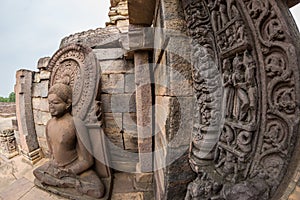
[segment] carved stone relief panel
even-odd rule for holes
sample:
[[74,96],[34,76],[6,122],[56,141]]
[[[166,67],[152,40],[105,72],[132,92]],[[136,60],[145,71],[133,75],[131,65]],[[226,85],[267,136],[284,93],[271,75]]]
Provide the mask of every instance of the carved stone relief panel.
[[92,119],[87,117],[90,111],[95,112],[91,107],[97,107],[98,104],[92,105],[92,104],[96,98],[97,92],[97,88],[99,84],[99,76],[100,72],[98,71],[97,62],[95,57],[92,52],[92,49],[76,44],[78,45],[69,45],[65,47],[60,49],[51,59],[48,67],[51,72],[50,86],[60,82],[67,84],[71,86],[73,91],[72,99],[72,112],[73,116],[77,116],[82,120],[93,120],[96,124],[97,120],[96,114]]
[[13,129],[6,129],[1,132],[0,133],[0,153],[1,153],[8,158],[11,158],[17,155],[18,155],[16,140],[15,138],[14,131]]
[[193,52],[191,56],[191,62],[193,66],[194,94],[196,99],[194,119],[194,130],[191,140],[190,162],[191,166],[198,176],[188,187],[186,199],[191,199],[195,197],[206,199],[267,199],[280,196],[279,185],[291,178],[285,175],[295,153],[295,147],[297,139],[297,131],[299,127],[299,110],[298,106],[299,96],[299,82],[295,75],[299,73],[296,48],[287,21],[291,20],[280,9],[289,9],[271,0],[267,1],[249,0],[242,1],[230,0],[191,0],[182,1],[189,35],[192,40]]

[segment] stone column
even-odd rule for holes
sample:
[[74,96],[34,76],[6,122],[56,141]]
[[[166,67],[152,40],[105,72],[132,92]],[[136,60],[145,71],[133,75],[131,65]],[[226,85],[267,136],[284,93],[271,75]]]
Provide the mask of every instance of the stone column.
[[18,126],[19,130],[17,134],[19,139],[19,148],[22,155],[32,164],[36,163],[37,161],[41,159],[41,155],[34,124],[34,121],[32,107],[32,82],[33,72],[26,70],[19,70],[16,74],[16,83],[15,87],[16,101],[16,113],[18,122]]
[[139,162],[137,168],[137,172],[149,172],[153,170],[152,161],[152,102],[151,85],[150,70],[149,59],[149,55],[148,51],[143,51],[139,50],[134,53],[135,74],[136,94],[136,102],[137,122],[138,140],[139,158]]

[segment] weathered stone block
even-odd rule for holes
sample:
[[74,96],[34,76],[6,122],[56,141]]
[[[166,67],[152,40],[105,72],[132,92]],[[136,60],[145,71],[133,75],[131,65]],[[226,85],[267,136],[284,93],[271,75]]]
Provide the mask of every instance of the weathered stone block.
[[123,94],[102,94],[101,97],[101,99],[103,103],[103,111],[106,112],[120,113],[125,112],[136,112],[135,95]]
[[141,192],[136,192],[132,193],[113,193],[112,198],[112,200],[144,200],[143,195],[143,193]]
[[32,98],[33,109],[43,111],[45,112],[49,112],[49,106],[48,99],[44,98]]
[[129,20],[128,19],[126,20],[118,20],[117,22],[117,26],[121,32],[122,33],[127,33],[128,31],[129,24]]
[[106,75],[102,75],[101,89],[103,93],[116,94],[124,93],[124,75],[122,74],[104,74]]
[[39,72],[35,72],[37,73],[34,73],[34,78],[33,82],[35,83],[39,83],[41,81]]
[[152,183],[153,181],[153,173],[140,173],[136,174],[136,179],[135,179],[137,183]]
[[112,8],[109,9],[111,9],[116,6],[118,5],[118,3],[122,0],[110,0],[110,1]]
[[[192,49],[191,42],[191,38],[186,36],[187,35],[176,31],[170,31],[166,33],[170,36],[168,43],[166,47],[168,58],[168,62],[172,64],[183,64],[181,63],[189,64],[190,59],[191,55],[191,47]],[[184,71],[185,71],[184,75],[187,79],[191,76],[187,73],[192,73],[190,69],[188,72],[185,68]],[[180,71],[180,68],[176,68],[176,70]]]
[[118,173],[118,172],[114,174],[114,180],[113,185],[114,191],[113,193],[115,194],[120,193],[124,194],[125,193],[136,192],[135,188],[134,187],[134,182],[135,176],[133,175],[135,174],[122,172]]
[[107,143],[109,144],[108,149],[109,147],[110,156],[112,167],[113,168],[119,171],[130,172],[135,172],[136,170],[136,166],[138,162],[138,154],[127,150],[125,150],[115,145],[114,145]]
[[118,13],[121,15],[126,16],[128,16],[128,11],[127,7],[125,8],[118,9]]
[[156,114],[155,118],[157,126],[156,127],[155,133],[161,132],[161,133],[167,140],[168,145],[173,147],[177,147],[189,145],[189,141],[192,130],[193,103],[193,97],[164,97],[156,96]]
[[50,60],[50,57],[42,57],[44,58],[40,58],[38,61],[38,63],[37,68],[40,69],[45,69],[47,67]]
[[36,130],[37,136],[42,138],[46,138],[46,126],[45,125],[35,124],[35,128]]
[[181,32],[185,32],[186,30],[186,24],[185,20],[181,19],[174,19],[170,20],[166,20],[165,23],[165,28],[170,29],[177,30]]
[[194,98],[192,97],[180,97],[178,98],[171,98],[170,113],[168,121],[170,127],[168,133],[169,145],[174,148],[182,146],[189,146],[190,140],[190,136],[192,132],[192,127],[194,103]]
[[95,54],[98,60],[110,60],[119,59],[123,58],[124,54],[124,50],[120,48],[107,48],[105,49],[93,49],[93,51]]
[[133,73],[134,71],[133,72],[134,67],[132,61],[128,60],[120,59],[116,59],[118,60],[106,60],[100,61],[101,73],[104,74],[118,74]]
[[48,122],[51,118],[51,114],[48,112],[41,112],[42,121],[42,125],[47,125]]
[[[157,95],[156,100],[155,111],[156,109],[155,118],[155,125],[156,123],[155,130],[155,134],[161,133],[161,134],[163,138],[167,138],[168,125],[168,121],[170,113],[170,105],[171,97],[165,96],[158,96]],[[163,146],[163,143],[162,144]]]
[[43,153],[45,157],[49,157],[50,155],[49,149],[47,141],[47,139],[43,137],[38,137],[38,140]]
[[118,171],[129,172],[133,173],[134,172],[136,171],[136,166],[138,161],[136,161],[134,162],[132,158],[126,158],[126,160],[121,160],[120,162],[120,157],[118,157],[112,156],[111,159],[112,160],[111,163],[111,168],[112,168]]
[[45,70],[41,70],[40,73],[40,79],[43,80],[49,80],[50,78],[51,73],[49,71]]
[[119,14],[119,15],[112,16],[111,15],[110,20],[112,23],[119,20],[125,20],[129,18],[125,16]]
[[124,149],[126,150],[130,150],[132,152],[138,152],[138,141],[137,132],[126,132],[126,130],[123,134],[124,144]]
[[119,148],[124,149],[122,135],[122,130],[117,128],[104,128],[104,132],[107,137],[110,141],[110,143],[108,143],[108,145],[110,148],[111,150],[111,146],[115,146]]
[[45,112],[38,110],[33,110],[34,117],[34,121],[36,125],[45,125],[43,126],[47,125],[47,123],[51,118],[51,116],[49,112]]
[[193,94],[192,78],[191,67],[190,63],[178,54],[174,53],[168,53],[167,58],[167,65],[158,65],[155,70],[155,80],[156,86],[155,91],[156,95],[165,96],[163,95],[174,96],[192,96]]
[[32,96],[35,97],[47,97],[48,95],[48,81],[42,81],[39,83],[33,83],[33,89]]
[[155,95],[158,96],[169,96],[170,94],[170,75],[169,77],[170,71],[170,67],[167,66],[166,61],[166,54],[165,52],[162,56],[161,61],[158,66],[154,69],[155,85]]
[[104,113],[104,116],[105,128],[119,128],[117,129],[122,130],[122,113]]
[[135,87],[135,75],[133,74],[126,74],[125,77],[125,93],[132,93],[134,92],[136,88]]
[[137,130],[137,118],[136,113],[123,113],[123,127],[124,131],[131,131],[136,132]]

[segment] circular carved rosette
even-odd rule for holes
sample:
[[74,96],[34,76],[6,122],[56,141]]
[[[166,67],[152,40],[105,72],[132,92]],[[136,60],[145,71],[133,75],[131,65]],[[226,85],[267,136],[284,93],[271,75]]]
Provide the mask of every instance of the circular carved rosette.
[[[295,173],[297,164],[297,150],[299,122],[299,93],[300,89],[299,72],[297,33],[293,21],[288,14],[288,8],[283,4],[270,0],[265,1],[255,0],[238,1],[234,0],[187,0],[182,2],[188,29],[188,33],[192,38],[192,49],[191,62],[193,70],[194,94],[196,98],[193,131],[191,141],[190,162],[193,170],[199,174],[201,178],[192,182],[190,188],[197,187],[206,191],[202,194],[192,194],[192,189],[187,195],[196,196],[205,199],[265,199],[281,197],[287,187],[286,183],[292,180],[293,173],[288,173],[288,169]],[[220,84],[216,79],[217,73],[221,80]],[[222,89],[214,89],[218,84]],[[214,100],[220,97],[220,101]]]
[[72,95],[72,114],[77,117],[84,121],[95,99],[99,82],[98,78],[99,76],[97,61],[96,57],[92,52],[91,48],[81,45],[76,44],[72,44],[64,47],[58,50],[51,59],[48,66],[48,70],[51,71],[51,76],[50,83],[49,87],[57,83],[63,83],[71,86],[73,92]]

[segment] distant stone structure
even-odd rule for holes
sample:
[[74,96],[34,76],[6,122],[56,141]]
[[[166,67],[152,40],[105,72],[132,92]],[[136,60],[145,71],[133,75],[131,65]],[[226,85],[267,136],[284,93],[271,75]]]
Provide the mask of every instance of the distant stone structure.
[[299,66],[299,33],[288,9],[300,1],[248,0],[243,1],[229,0],[112,0],[109,14],[110,20],[105,27],[73,34],[62,39],[59,49],[51,58],[44,58],[39,61],[39,72],[31,72],[22,70],[17,73],[16,96],[17,115],[19,124],[19,134],[15,136],[20,139],[19,147],[27,158],[33,160],[43,156],[50,156],[45,131],[46,124],[50,117],[48,103],[48,88],[56,81],[55,77],[66,78],[74,87],[74,108],[71,112],[87,124],[92,145],[91,151],[95,159],[95,170],[102,179],[111,178],[111,185],[105,185],[109,189],[107,198],[116,199],[216,199],[220,200],[243,199],[282,199],[297,198],[299,187],[300,162],[298,156],[300,150],[299,125]]
[[8,117],[12,117],[16,116],[16,106],[14,102],[0,102],[0,117],[4,117],[2,118]]
[[0,154],[4,156],[9,159],[19,154],[16,139],[15,134],[18,130],[18,128],[16,118],[16,104],[13,102],[0,102]]

